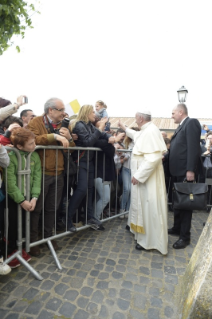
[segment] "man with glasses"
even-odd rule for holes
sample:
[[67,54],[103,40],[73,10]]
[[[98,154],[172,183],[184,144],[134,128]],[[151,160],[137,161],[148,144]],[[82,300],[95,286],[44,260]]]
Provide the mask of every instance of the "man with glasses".
[[[42,205],[44,205],[44,237],[47,238],[52,236],[52,230],[54,226],[55,216],[57,210],[61,199],[63,189],[64,179],[63,170],[64,172],[64,160],[63,153],[54,149],[47,149],[46,151],[42,150],[38,151],[41,161],[44,177],[41,194],[37,201],[36,209],[30,213],[31,228],[30,235],[30,241],[33,242],[38,240],[38,229],[39,217],[42,210]],[[65,113],[65,107],[63,101],[57,98],[51,98],[44,104],[44,115],[36,117],[29,122],[28,127],[36,136],[36,145],[55,146],[71,147],[75,146],[69,128],[61,127],[61,123],[66,114]],[[30,248],[30,254],[34,256],[40,256],[40,250],[38,246]],[[57,243],[52,240],[52,243],[55,250],[58,249]]]

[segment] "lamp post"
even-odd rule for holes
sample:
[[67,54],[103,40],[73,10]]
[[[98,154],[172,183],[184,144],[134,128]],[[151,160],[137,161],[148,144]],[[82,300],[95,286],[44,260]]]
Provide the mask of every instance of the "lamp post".
[[188,91],[183,85],[177,92],[178,92],[178,99],[180,103],[184,103],[186,102],[186,98]]

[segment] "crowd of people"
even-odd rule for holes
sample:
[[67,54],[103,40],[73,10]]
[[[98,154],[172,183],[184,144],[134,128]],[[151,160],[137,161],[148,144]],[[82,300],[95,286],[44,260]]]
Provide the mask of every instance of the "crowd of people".
[[[54,227],[63,228],[74,233],[77,229],[76,221],[81,221],[97,231],[105,231],[101,219],[119,212],[119,218],[127,218],[126,229],[134,234],[136,242],[136,249],[141,250],[156,249],[164,255],[168,254],[168,234],[180,236],[173,246],[174,249],[184,249],[190,242],[190,235],[192,211],[174,210],[174,226],[168,230],[167,221],[167,198],[171,201],[170,182],[182,182],[185,178],[189,181],[195,180],[201,168],[200,155],[204,152],[204,162],[206,167],[210,153],[209,141],[200,149],[200,141],[201,129],[199,122],[188,117],[188,111],[185,104],[180,104],[172,110],[172,119],[180,125],[172,137],[168,138],[165,132],[161,132],[151,121],[151,111],[144,109],[135,114],[137,127],[128,128],[119,120],[118,131],[112,131],[106,105],[102,100],[96,102],[95,108],[91,105],[84,105],[80,109],[78,114],[70,119],[62,100],[58,98],[51,98],[44,105],[44,114],[37,117],[31,109],[23,109],[19,118],[13,115],[26,101],[25,96],[20,96],[14,104],[7,100],[0,98],[0,164],[1,168],[0,209],[0,274],[6,274],[20,265],[19,260],[15,258],[7,265],[3,263],[4,248],[6,243],[9,257],[17,250],[17,209],[21,206],[23,217],[26,211],[30,211],[30,242],[36,242],[39,238],[41,212],[43,211],[44,233],[44,238],[51,238]],[[18,188],[18,169],[17,150],[20,154],[22,170],[26,169],[26,158],[30,152],[30,200],[26,200],[26,175],[22,175],[22,188]],[[9,225],[7,243],[4,242],[4,219],[5,197],[8,193]],[[22,256],[28,263],[33,255],[38,257],[40,253],[40,246],[32,246],[28,255],[23,248]],[[68,201],[67,215],[62,212],[64,201]],[[53,146],[44,151],[42,148],[35,151],[35,146]],[[55,250],[59,249],[56,241],[52,239],[52,244]],[[212,140],[212,131],[205,136],[208,141]],[[13,147],[17,149],[7,152],[5,146]],[[60,145],[64,148],[57,151],[53,148]],[[100,147],[101,151],[95,152],[92,147]],[[76,211],[79,215],[76,220]],[[67,151],[69,147],[73,148]]]

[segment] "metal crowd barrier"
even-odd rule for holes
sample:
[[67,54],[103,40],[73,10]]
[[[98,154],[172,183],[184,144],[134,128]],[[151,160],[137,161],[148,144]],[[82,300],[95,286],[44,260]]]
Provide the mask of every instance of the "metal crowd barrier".
[[[69,162],[67,168],[67,187],[65,207],[65,231],[57,231],[57,188],[55,188],[55,201],[54,224],[54,228],[51,237],[44,238],[44,199],[42,204],[41,221],[42,219],[41,234],[41,238],[35,242],[30,243],[30,212],[26,212],[25,223],[25,238],[22,237],[22,210],[20,205],[18,205],[18,220],[17,229],[18,233],[17,244],[17,252],[8,258],[7,257],[8,227],[8,196],[6,193],[5,223],[5,246],[6,258],[5,262],[8,263],[16,258],[34,275],[36,279],[41,280],[43,279],[41,275],[27,262],[22,258],[22,247],[24,243],[26,252],[29,252],[31,247],[47,243],[48,246],[56,264],[59,270],[62,269],[61,265],[53,246],[51,240],[57,239],[66,236],[70,236],[72,234],[68,229],[68,216],[69,168]],[[27,157],[26,169],[22,170],[21,156],[18,150],[14,148],[7,147],[5,148],[9,151],[13,150],[16,154],[18,161],[18,186],[21,190],[22,179],[21,176],[26,175],[26,199],[30,201],[30,164],[31,152]],[[109,199],[109,216],[105,216],[102,209],[101,218],[102,223],[129,213],[127,211],[122,213],[118,213],[118,176],[117,176],[115,192],[115,211],[112,215]],[[78,178],[80,151],[87,150],[87,159],[90,151],[96,151],[95,158],[97,163],[98,159],[98,152],[103,151],[99,148],[68,147],[70,148],[66,148],[69,156],[70,151],[78,151],[78,160],[76,178],[76,183]],[[45,151],[51,149],[55,149],[56,155],[56,160],[55,164],[56,170],[56,182],[57,180],[57,170],[58,152],[65,149],[64,148],[60,146],[37,146],[35,150],[43,150],[44,154],[43,159],[43,167],[45,167]],[[85,217],[85,224],[81,226],[77,223],[79,218],[76,218],[77,232],[92,226],[87,224],[87,201],[84,213]],[[110,189],[110,200],[111,198],[111,182],[104,181],[104,173],[103,176],[103,185],[109,185]],[[96,190],[95,188],[94,197],[94,217],[96,212]],[[206,183],[212,186],[212,178],[206,178]],[[208,207],[212,207],[211,202],[211,188],[210,186],[209,201]],[[105,155],[103,158],[103,173],[105,170]],[[119,149],[119,152],[131,152],[131,151]],[[95,167],[95,178],[97,175],[97,165]],[[45,179],[45,174],[42,174],[43,184]],[[87,160],[87,166],[89,169],[89,161]],[[6,179],[5,184],[7,190],[7,181]],[[167,201],[169,205],[172,202]]]
[[[67,176],[67,187],[65,209],[65,231],[57,231],[57,186],[55,189],[55,201],[54,224],[54,228],[51,237],[44,238],[44,199],[42,204],[41,221],[42,219],[41,234],[41,238],[35,242],[30,243],[30,212],[26,212],[25,223],[25,238],[22,238],[22,209],[20,205],[18,205],[18,220],[17,229],[18,233],[17,246],[17,251],[7,259],[8,251],[7,253],[8,231],[8,194],[6,194],[5,223],[5,252],[6,258],[5,263],[9,264],[15,257],[19,260],[21,264],[25,266],[38,280],[43,280],[42,276],[27,262],[22,258],[22,247],[24,243],[26,252],[29,252],[31,247],[47,243],[56,264],[59,270],[62,270],[61,265],[53,246],[51,240],[57,239],[72,234],[68,229],[68,213],[69,167],[69,157],[68,155]],[[56,184],[57,182],[57,172],[58,152],[61,150],[67,150],[69,156],[70,151],[78,151],[78,160],[76,178],[77,182],[79,167],[79,157],[80,151],[87,150],[87,159],[89,158],[89,151],[96,151],[96,164],[98,159],[98,152],[103,150],[99,148],[93,148],[73,147],[65,148],[61,146],[37,146],[35,150],[43,150],[44,154],[43,159],[43,167],[45,167],[45,151],[51,149],[55,149],[56,155],[56,160],[55,164],[56,170]],[[28,154],[26,164],[26,169],[22,171],[21,157],[19,151],[15,148],[6,147],[7,151],[15,151],[18,161],[18,185],[19,189],[22,189],[22,176],[26,174],[26,200],[30,200],[30,163],[31,153]],[[109,199],[109,216],[105,216],[102,210],[101,221],[103,223],[128,213],[129,212],[118,213],[118,200],[117,196],[118,192],[116,186],[115,193],[115,211],[112,215]],[[77,232],[92,226],[87,224],[87,203],[86,201],[85,224],[82,226],[77,225]],[[110,199],[111,197],[111,182],[105,181],[103,176],[103,185],[109,185],[110,189]],[[94,217],[96,212],[96,190],[95,188],[94,199]],[[105,154],[103,160],[103,173],[105,170]],[[42,174],[42,180],[43,186],[45,179],[45,174]],[[97,165],[95,165],[95,179],[97,175]],[[126,150],[119,150],[119,152],[130,152]],[[7,179],[5,182],[5,189],[7,189]],[[87,166],[89,169],[89,161],[87,160]],[[118,175],[117,177],[117,181],[116,185],[118,185]],[[77,212],[76,216],[78,216]],[[44,193],[44,186],[43,190]]]

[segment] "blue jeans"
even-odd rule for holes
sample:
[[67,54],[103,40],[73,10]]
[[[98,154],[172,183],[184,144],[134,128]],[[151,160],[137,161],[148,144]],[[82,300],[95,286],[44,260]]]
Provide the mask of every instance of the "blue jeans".
[[[95,184],[97,198],[96,205],[96,216],[99,220],[102,212],[105,207],[109,201],[110,199],[110,186],[106,184],[105,186],[101,178],[96,178],[94,182]],[[95,208],[95,202],[94,204],[94,210]]]
[[123,210],[128,211],[130,206],[130,202],[131,186],[131,170],[124,167],[122,167],[122,172],[123,188],[123,192],[121,200],[120,207]]

